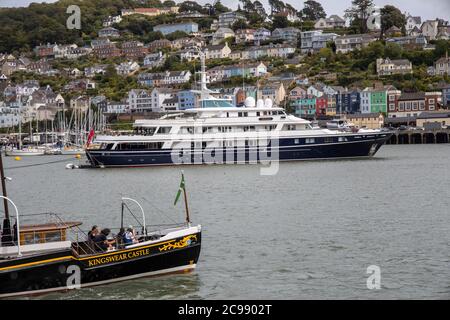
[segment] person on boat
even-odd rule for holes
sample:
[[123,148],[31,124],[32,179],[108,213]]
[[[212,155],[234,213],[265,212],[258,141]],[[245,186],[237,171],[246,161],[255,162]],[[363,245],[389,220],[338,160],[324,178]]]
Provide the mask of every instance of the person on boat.
[[131,244],[138,243],[138,241],[135,236],[134,232],[132,228],[128,228],[126,232],[125,231],[124,240],[124,244],[127,245]]
[[13,242],[16,243],[17,243],[18,240],[17,235],[18,237],[17,232],[17,222],[15,222],[13,226]]
[[88,233],[88,239],[91,241],[93,241],[95,237],[99,234],[99,231],[97,225],[94,225]]
[[121,227],[119,232],[116,236],[116,241],[118,248],[119,248],[123,247],[124,243],[125,232],[125,228]]
[[102,229],[100,233],[96,236],[95,235],[94,241],[96,248],[101,249],[99,250],[105,251],[113,249],[112,245],[116,243],[116,240],[108,240],[108,236],[111,232],[110,229],[106,228]]

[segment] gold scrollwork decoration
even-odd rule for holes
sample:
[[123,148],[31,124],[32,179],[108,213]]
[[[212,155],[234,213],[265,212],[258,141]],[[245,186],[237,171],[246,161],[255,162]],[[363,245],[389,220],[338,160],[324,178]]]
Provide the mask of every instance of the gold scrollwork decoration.
[[197,235],[188,235],[190,236],[186,236],[182,239],[176,242],[169,243],[160,247],[159,248],[159,252],[164,251],[181,248],[187,247],[191,242],[192,241],[197,241]]

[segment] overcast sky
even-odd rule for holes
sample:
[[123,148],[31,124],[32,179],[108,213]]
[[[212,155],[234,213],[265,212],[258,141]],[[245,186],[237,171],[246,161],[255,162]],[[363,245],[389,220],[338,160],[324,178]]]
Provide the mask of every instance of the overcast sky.
[[[403,12],[408,12],[414,15],[421,15],[423,19],[432,19],[438,17],[446,20],[450,20],[450,0],[374,0],[374,3],[379,6],[383,6],[387,4],[391,4],[397,6]],[[343,11],[351,5],[351,0],[319,0],[328,15],[333,14],[343,15]],[[32,2],[55,2],[56,0],[5,0],[0,0],[0,7],[25,6]],[[303,6],[303,0],[284,0],[300,10]],[[238,0],[222,0],[222,3],[234,9],[237,8]],[[212,2],[212,0],[199,0],[198,2],[202,4]],[[267,0],[260,1],[267,4]],[[179,0],[175,1],[178,2],[182,2]]]

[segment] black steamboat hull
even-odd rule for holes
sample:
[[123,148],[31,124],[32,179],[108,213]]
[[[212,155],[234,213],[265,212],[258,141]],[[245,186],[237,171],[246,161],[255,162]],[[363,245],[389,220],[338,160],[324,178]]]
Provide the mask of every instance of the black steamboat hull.
[[85,257],[77,257],[72,254],[72,250],[65,250],[43,255],[37,255],[30,257],[0,262],[0,298],[27,295],[43,294],[56,291],[63,291],[104,284],[169,273],[185,272],[194,269],[200,255],[201,239],[201,232],[168,241],[146,245],[139,246],[135,248],[119,250]]
[[87,150],[86,154],[90,163],[93,167],[134,167],[164,165],[195,164],[246,164],[263,163],[269,161],[289,161],[323,159],[350,158],[372,157],[390,137],[391,133],[380,133],[378,134],[345,135],[345,141],[339,141],[339,137],[332,137],[333,141],[328,141],[324,138],[315,138],[315,143],[307,144],[305,138],[289,138],[277,140],[276,147],[272,140],[265,148],[248,146],[242,147],[226,148],[209,150],[208,148],[198,150],[193,148],[189,150],[184,150],[181,157],[178,150],[167,149],[142,151]]

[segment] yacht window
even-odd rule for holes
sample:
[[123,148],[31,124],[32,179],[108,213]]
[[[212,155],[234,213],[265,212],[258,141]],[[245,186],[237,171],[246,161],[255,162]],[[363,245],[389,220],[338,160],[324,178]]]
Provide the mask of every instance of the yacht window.
[[194,134],[194,127],[187,127],[185,128],[187,133]]
[[310,144],[311,144],[315,143],[315,139],[313,138],[306,138],[305,141],[305,143]]
[[229,127],[221,126],[223,127],[219,127],[219,132],[232,132],[232,128],[231,126]]
[[159,127],[158,132],[157,130],[157,134],[168,134],[170,132],[171,128],[172,127]]
[[156,128],[157,127],[151,127],[147,128],[143,128],[142,131],[143,131],[142,133],[147,136],[150,136],[155,134]]
[[260,117],[258,116],[260,116],[260,112],[256,112],[256,116]]
[[288,131],[292,131],[296,130],[296,125],[293,125],[290,124],[286,125],[286,130]]
[[333,138],[331,137],[325,137],[324,140],[325,143],[332,143],[333,142]]
[[132,143],[122,143],[118,144],[117,149],[117,150],[128,151],[150,150],[155,149],[161,149],[163,145],[163,142],[134,142]]
[[344,142],[349,140],[345,137],[338,137],[338,141],[340,142]]
[[223,141],[223,147],[233,147],[233,141],[225,141],[227,140]]
[[300,143],[300,139],[294,139],[294,144],[299,144]]

